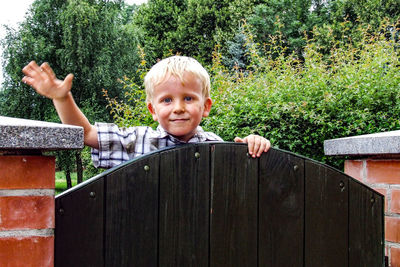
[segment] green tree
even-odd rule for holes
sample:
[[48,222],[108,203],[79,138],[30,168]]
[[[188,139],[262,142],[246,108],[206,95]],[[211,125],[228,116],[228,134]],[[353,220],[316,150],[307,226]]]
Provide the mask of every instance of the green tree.
[[[121,1],[112,2],[108,1],[86,1],[70,0],[64,11],[60,16],[60,22],[63,26],[63,45],[58,52],[62,69],[66,72],[75,74],[73,94],[78,104],[84,100],[93,99],[95,103],[89,103],[87,104],[104,106],[105,102],[101,89],[106,87],[110,95],[121,95],[121,87],[117,79],[126,75],[131,76],[135,73],[138,62],[136,36],[123,25],[119,17],[121,13],[122,5]],[[103,114],[102,119],[106,119],[108,114],[107,110],[100,108]]]
[[255,37],[255,41],[266,46],[267,50],[275,46],[271,40],[271,36],[280,35],[281,43],[287,54],[294,52],[301,58],[305,44],[305,34],[309,37],[313,37],[315,27],[323,29],[319,31],[320,42],[324,45],[331,42],[330,46],[325,53],[326,55],[334,44],[333,40],[339,41],[341,37],[348,37],[342,33],[345,32],[353,37],[353,41],[358,41],[361,37],[357,31],[357,26],[361,24],[370,25],[372,31],[376,30],[382,23],[385,18],[389,19],[392,24],[399,19],[400,13],[400,1],[396,0],[365,0],[361,1],[355,0],[296,0],[292,1],[284,0],[265,0],[254,8],[254,12],[246,19],[253,29]]
[[[312,37],[317,45],[321,50],[324,55],[328,55],[330,51],[342,43],[347,43],[353,45],[362,43],[363,33],[358,26],[367,27],[371,34],[377,31],[386,32],[387,38],[393,38],[398,34],[398,30],[395,24],[399,22],[400,16],[400,1],[396,0],[365,0],[361,1],[349,0],[331,0],[324,3],[324,9],[327,16],[323,23],[318,23],[312,33]],[[379,28],[388,24],[393,25],[384,29]]]
[[256,43],[265,44],[267,50],[276,46],[271,41],[271,36],[280,36],[281,46],[286,49],[287,53],[296,52],[297,56],[301,56],[305,43],[305,34],[311,34],[313,27],[327,23],[329,19],[329,6],[327,2],[319,0],[296,0],[292,1],[286,0],[267,0],[253,8],[254,12],[247,18],[247,20],[254,32]]
[[176,42],[172,34],[177,30],[179,17],[182,12],[185,12],[187,4],[187,0],[151,0],[146,4],[140,6],[134,17],[133,22],[136,27],[140,29],[140,42],[146,53],[146,59],[150,64],[154,64],[156,60],[161,58],[165,55],[171,53],[173,49],[176,53],[175,46]]
[[55,120],[54,113],[51,102],[39,96],[31,89],[21,83],[21,68],[31,60],[35,60],[40,63],[45,61],[49,63],[60,78],[64,77],[69,73],[74,73],[75,77],[72,92],[78,105],[84,104],[93,109],[97,119],[110,120],[109,114],[103,107],[106,102],[102,94],[102,88],[107,88],[109,95],[116,96],[123,93],[118,79],[126,75],[131,76],[135,74],[139,59],[137,53],[137,39],[135,30],[129,25],[122,24],[123,20],[127,20],[122,1],[99,1],[87,0],[81,1],[73,0],[69,1],[37,0],[33,4],[26,19],[17,30],[9,29],[6,37],[2,42],[4,49],[5,80],[3,84],[2,97],[7,102],[1,102],[1,114],[26,118],[45,120]]
[[[134,8],[126,6],[122,0],[109,1],[103,0],[36,0],[32,5],[25,19],[17,29],[8,29],[8,33],[2,43],[4,51],[5,80],[3,84],[3,89],[0,93],[0,111],[2,115],[48,121],[58,121],[58,117],[55,112],[51,101],[40,96],[32,89],[21,83],[22,74],[21,70],[29,61],[48,62],[60,79],[73,72],[75,76],[72,92],[77,103],[91,121],[98,120],[111,121],[110,113],[105,108],[106,102],[101,89],[106,88],[110,96],[119,96],[123,94],[122,84],[117,80],[125,75],[134,76],[139,60],[137,53],[137,36],[135,28],[131,25],[123,24],[130,21]],[[59,164],[62,169],[68,169],[70,163],[60,157]],[[77,159],[80,167],[80,152]],[[75,157],[70,152],[69,157]]]
[[233,39],[237,30],[240,26],[242,20],[248,15],[252,13],[252,8],[259,1],[251,0],[233,0],[229,1],[225,0],[214,1],[210,0],[196,0],[198,1],[188,0],[187,11],[182,14],[179,18],[178,24],[178,28],[175,34],[176,38],[176,45],[178,52],[195,57],[200,61],[206,63],[211,63],[212,59],[212,52],[217,44],[221,45],[224,51],[228,41]]
[[8,28],[6,38],[2,40],[3,52],[4,80],[0,94],[2,99],[0,106],[1,114],[15,117],[54,121],[56,117],[54,109],[49,101],[40,96],[21,82],[22,74],[21,70],[29,61],[34,59],[39,62],[50,61],[55,71],[61,75],[59,65],[54,59],[56,58],[56,47],[61,47],[61,28],[57,26],[55,18],[58,16],[58,12],[64,7],[65,1],[48,1],[34,2],[29,10],[29,14],[17,30]]
[[141,29],[142,38],[141,42],[146,54],[146,60],[152,65],[159,59],[167,55],[179,53],[185,55],[195,57],[202,62],[210,63],[215,45],[219,43],[224,44],[228,40],[233,38],[241,20],[252,12],[252,7],[261,1],[251,0],[220,0],[216,1],[208,0],[150,0],[147,4],[140,7],[134,20],[136,25]]
[[364,23],[369,24],[375,29],[381,25],[384,18],[389,18],[393,24],[395,22],[399,19],[400,13],[400,1],[396,0],[364,0],[360,1],[354,0],[344,0],[340,1],[336,0],[332,6],[333,7],[332,11],[333,19],[341,22],[346,19],[356,24],[360,23]]

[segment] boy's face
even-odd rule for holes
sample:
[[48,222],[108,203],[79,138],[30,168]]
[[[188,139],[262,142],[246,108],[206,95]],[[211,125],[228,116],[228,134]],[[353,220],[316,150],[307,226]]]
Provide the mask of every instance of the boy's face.
[[202,86],[200,80],[190,73],[185,73],[183,77],[184,83],[181,82],[179,78],[170,75],[161,83],[155,86],[151,103],[148,103],[148,108],[152,115],[154,120],[159,122],[160,124],[166,131],[180,140],[186,142],[196,133],[196,127],[200,124],[202,117],[208,117],[212,104],[212,100],[208,97],[203,97]]

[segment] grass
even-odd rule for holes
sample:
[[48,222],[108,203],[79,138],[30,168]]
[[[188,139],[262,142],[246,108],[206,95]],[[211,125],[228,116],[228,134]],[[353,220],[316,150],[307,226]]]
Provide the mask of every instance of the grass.
[[[56,195],[59,194],[67,189],[67,185],[65,175],[65,173],[61,171],[57,172],[56,171],[55,186],[55,193]],[[74,171],[74,173],[71,173],[71,176],[72,186],[75,186],[77,183],[77,175]]]

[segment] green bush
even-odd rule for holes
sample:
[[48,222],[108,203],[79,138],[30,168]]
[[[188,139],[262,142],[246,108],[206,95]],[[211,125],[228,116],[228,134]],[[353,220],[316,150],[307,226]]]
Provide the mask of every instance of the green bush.
[[[252,133],[258,134],[270,139],[273,146],[294,152],[340,168],[341,160],[324,156],[323,149],[323,140],[399,129],[400,93],[400,72],[399,55],[393,38],[387,38],[387,31],[381,30],[374,34],[369,33],[367,28],[359,27],[357,41],[342,36],[340,40],[330,40],[326,47],[318,40],[308,40],[301,61],[293,55],[285,56],[285,50],[281,44],[279,35],[271,38],[272,49],[263,52],[254,41],[249,29],[244,27],[246,57],[250,63],[245,70],[237,68],[232,70],[225,67],[222,63],[223,56],[218,52],[218,45],[213,55],[213,65],[209,67],[212,81],[212,96],[214,103],[210,116],[202,121],[202,125],[206,130],[215,132],[227,141],[232,141],[235,136],[245,136]],[[125,101],[109,100],[110,106],[117,122],[122,126],[153,124],[144,104],[143,88],[126,80],[127,84],[131,90]],[[320,34],[316,28],[313,35],[316,39]],[[325,26],[323,31],[330,32]]]
[[[384,30],[374,34],[369,34],[361,27],[360,32],[363,38],[355,44],[349,40],[338,40],[328,54],[322,54],[323,49],[313,40],[307,40],[303,63],[293,56],[284,57],[282,52],[278,56],[270,54],[263,58],[259,57],[256,49],[252,49],[253,64],[251,68],[254,72],[232,74],[219,63],[221,56],[216,52],[214,56],[214,64],[211,69],[213,82],[212,96],[214,103],[211,116],[202,122],[206,130],[212,130],[226,140],[233,140],[234,136],[244,136],[254,132],[270,139],[273,146],[301,154],[337,167],[341,167],[341,160],[325,157],[323,151],[323,141],[329,139],[399,129],[400,93],[399,94],[400,76],[399,54],[393,40],[385,37]],[[275,51],[282,51],[277,40]],[[247,45],[257,46],[250,41]]]
[[123,85],[125,92],[124,99],[120,100],[116,98],[110,98],[105,89],[103,92],[108,102],[107,106],[110,110],[110,112],[114,119],[114,122],[120,127],[138,126],[143,125],[155,127],[156,124],[153,120],[151,115],[147,109],[146,97],[143,84],[144,77],[148,70],[146,67],[145,54],[143,49],[139,47],[141,62],[137,72],[140,81],[136,82],[134,78],[130,79],[127,77],[120,81]]

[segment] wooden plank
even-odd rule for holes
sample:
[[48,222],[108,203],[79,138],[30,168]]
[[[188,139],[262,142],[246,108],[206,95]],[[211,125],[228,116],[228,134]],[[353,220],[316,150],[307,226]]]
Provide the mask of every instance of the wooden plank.
[[56,222],[55,233],[55,266],[59,267],[82,266],[104,266],[103,245],[103,199],[104,177],[103,177],[77,190],[56,199],[56,214],[55,218]]
[[209,206],[209,190],[210,176],[209,145],[202,145],[190,146],[188,145],[181,148],[161,153],[160,158],[160,237],[159,266],[208,266]]
[[257,262],[258,254],[257,250],[258,244],[258,237],[257,233],[258,227],[258,159],[255,159],[247,157],[247,145],[240,146],[233,144],[217,144],[213,150],[212,155],[211,199],[210,252],[210,266],[257,266]]
[[369,188],[350,178],[349,183],[349,235],[350,248],[349,249],[349,266],[363,266],[367,267],[372,266],[384,266],[384,216],[383,197]]
[[105,266],[157,266],[158,228],[158,201],[159,173],[159,154],[154,154],[150,156],[133,162],[108,175],[106,186],[106,218],[105,249],[106,253],[105,262]]
[[348,266],[348,180],[347,176],[326,166],[307,160],[305,162],[305,266],[330,266],[334,267],[341,266]]
[[260,163],[259,207],[259,266],[271,266],[284,267],[303,266],[304,212],[304,160],[284,152],[272,149],[267,153],[261,156]]

